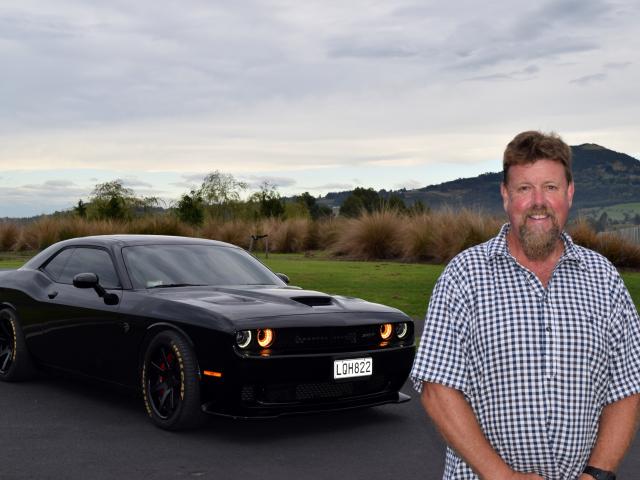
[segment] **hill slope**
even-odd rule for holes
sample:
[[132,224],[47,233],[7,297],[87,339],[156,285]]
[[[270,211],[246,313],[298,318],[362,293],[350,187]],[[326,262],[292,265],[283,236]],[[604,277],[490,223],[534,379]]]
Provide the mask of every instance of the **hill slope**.
[[[595,144],[584,144],[571,147],[573,152],[573,170],[576,187],[573,212],[586,208],[603,207],[624,203],[640,202],[640,161],[628,155],[616,152]],[[407,205],[419,200],[433,209],[448,205],[456,208],[464,207],[499,213],[503,211],[499,188],[502,177],[502,172],[482,174],[476,177],[459,179],[414,190],[403,190],[392,192],[380,192],[384,197],[392,193],[401,196]],[[349,196],[350,192],[329,193],[325,198],[328,204],[339,205]]]

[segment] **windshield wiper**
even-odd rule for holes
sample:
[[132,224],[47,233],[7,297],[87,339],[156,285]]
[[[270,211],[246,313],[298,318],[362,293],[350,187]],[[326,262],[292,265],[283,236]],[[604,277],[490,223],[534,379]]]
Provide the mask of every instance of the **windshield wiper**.
[[161,284],[148,287],[146,288],[148,289],[163,288],[182,287],[201,286],[208,286],[205,284],[200,284],[180,283],[176,283],[172,284]]

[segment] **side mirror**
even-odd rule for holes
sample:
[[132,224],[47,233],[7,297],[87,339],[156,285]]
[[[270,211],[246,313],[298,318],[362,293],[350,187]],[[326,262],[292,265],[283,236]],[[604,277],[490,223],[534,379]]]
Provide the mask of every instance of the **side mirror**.
[[286,274],[280,273],[276,273],[276,277],[277,276],[284,282],[288,285],[290,283],[290,279],[289,278]]
[[96,288],[99,284],[99,280],[98,276],[94,273],[80,273],[75,275],[73,279],[73,283],[74,287],[86,289],[87,288]]
[[79,273],[73,277],[73,283],[74,287],[83,289],[92,288],[95,290],[99,297],[103,298],[105,305],[117,305],[119,302],[119,297],[115,294],[107,292],[100,284],[98,275],[94,273]]

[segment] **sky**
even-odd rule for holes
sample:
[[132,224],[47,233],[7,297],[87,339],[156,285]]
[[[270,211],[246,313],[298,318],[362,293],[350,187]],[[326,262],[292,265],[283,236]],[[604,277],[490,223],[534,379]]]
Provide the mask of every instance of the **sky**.
[[416,188],[500,169],[503,147],[519,132],[533,129],[558,132],[569,144],[595,143],[640,158],[640,68],[639,1],[574,0],[533,2],[454,0],[446,1],[277,1],[207,0],[159,1],[0,0],[0,217],[24,217],[71,208],[80,199],[88,199],[96,184],[117,179],[140,195],[161,197],[167,206],[200,183],[207,173],[218,170],[250,184],[245,197],[265,181],[276,186],[283,196],[307,191],[316,196],[361,186],[382,189]]

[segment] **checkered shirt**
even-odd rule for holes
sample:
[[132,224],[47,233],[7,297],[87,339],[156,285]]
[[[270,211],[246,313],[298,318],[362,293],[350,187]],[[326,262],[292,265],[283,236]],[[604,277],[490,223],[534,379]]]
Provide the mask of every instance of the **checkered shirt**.
[[[506,240],[509,224],[505,224],[497,237],[463,252],[453,259],[438,280],[431,298],[420,343],[411,374],[416,390],[421,391],[423,381],[441,384],[461,391],[472,408],[487,439],[504,461],[517,471],[538,473],[548,480],[575,480],[586,464],[597,435],[599,417],[604,406],[640,391],[640,319],[628,292],[615,268],[603,256],[574,244],[567,234],[562,234],[565,249],[546,289],[533,273],[519,264],[509,253]],[[471,468],[448,447],[443,480],[477,479]]]

